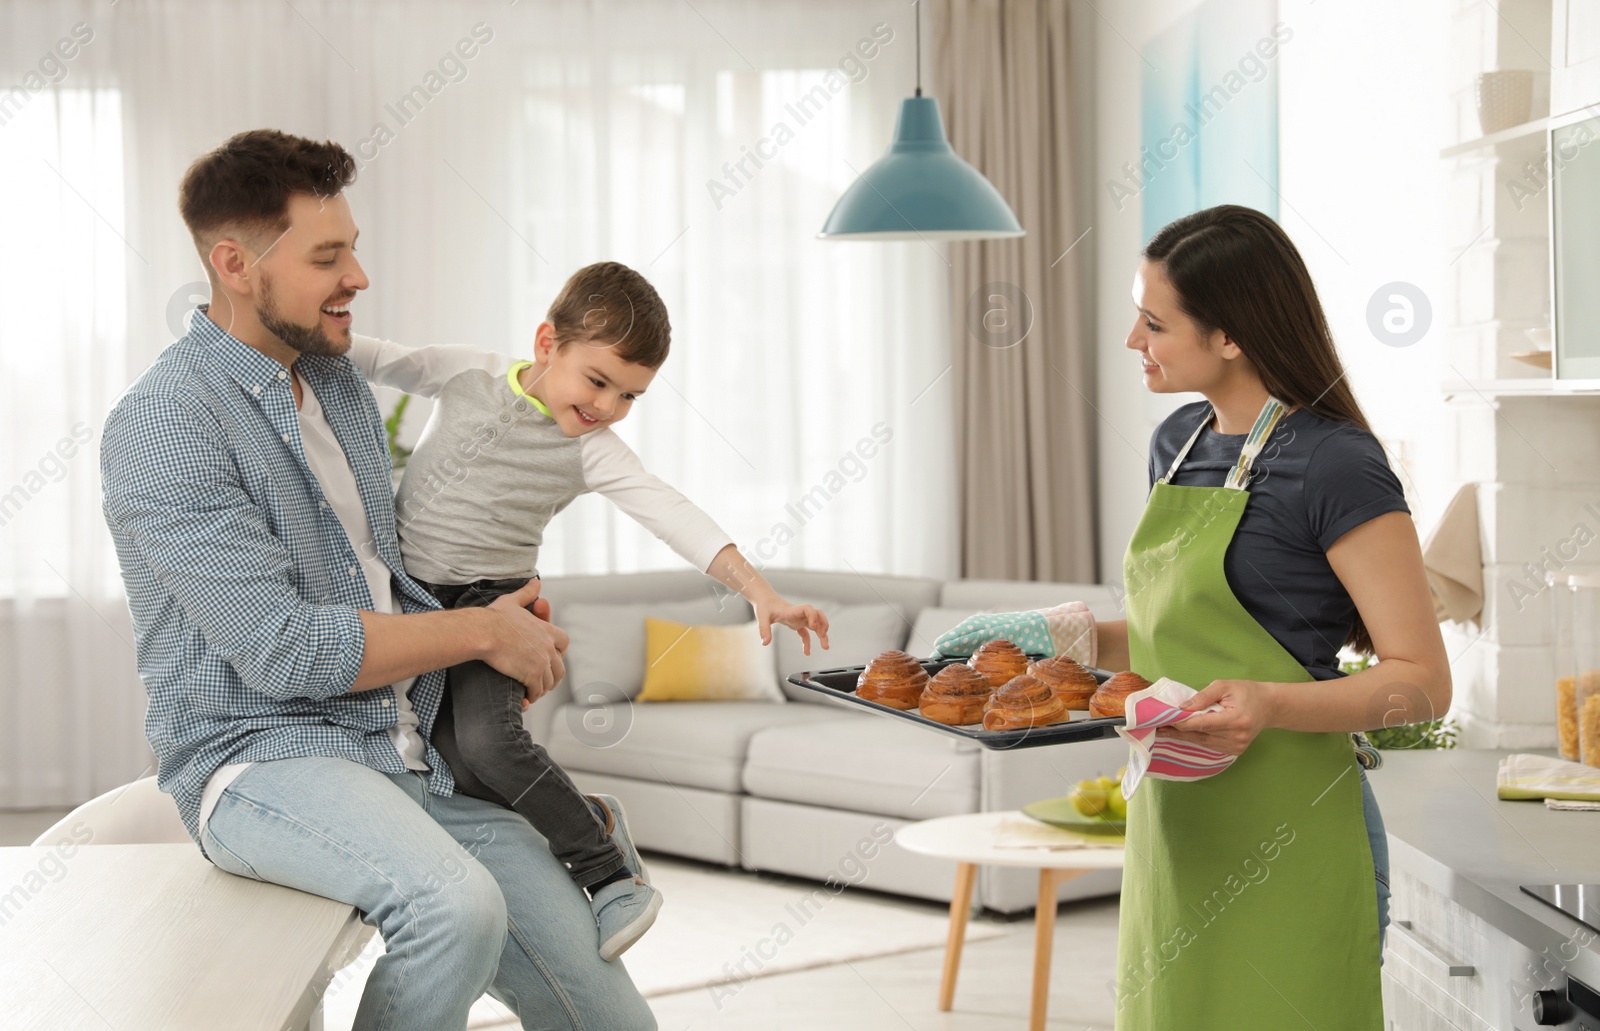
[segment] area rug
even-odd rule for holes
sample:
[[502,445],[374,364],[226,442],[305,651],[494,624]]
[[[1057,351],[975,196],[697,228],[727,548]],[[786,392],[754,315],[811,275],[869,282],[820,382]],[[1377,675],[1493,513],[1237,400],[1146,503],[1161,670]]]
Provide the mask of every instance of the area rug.
[[[731,995],[752,978],[921,949],[942,949],[948,930],[948,907],[851,889],[840,892],[819,882],[757,874],[679,860],[648,859],[650,877],[666,898],[656,925],[622,959],[645,997],[699,989]],[[370,968],[383,951],[376,937],[361,958],[336,977],[325,998],[326,1031],[349,1031]],[[473,1008],[470,1029],[515,1027],[508,1010],[487,996]],[[968,942],[995,938],[1005,933],[999,925],[973,919],[965,935]],[[936,980],[940,960],[930,958],[929,977]]]

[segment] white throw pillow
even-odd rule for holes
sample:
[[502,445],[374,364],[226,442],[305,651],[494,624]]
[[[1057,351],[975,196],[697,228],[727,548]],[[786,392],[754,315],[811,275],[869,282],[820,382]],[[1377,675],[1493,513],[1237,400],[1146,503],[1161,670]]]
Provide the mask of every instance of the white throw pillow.
[[914,625],[906,651],[920,658],[926,658],[932,655],[935,641],[941,636],[972,615],[994,610],[983,609],[927,607],[920,611]]
[[720,603],[709,596],[698,600],[623,604],[576,602],[559,606],[554,613],[554,622],[567,632],[571,641],[565,657],[567,672],[563,683],[569,685],[573,701],[581,705],[603,704],[637,696],[643,686],[646,666],[646,616],[692,625],[734,625],[750,620],[750,606],[735,596]]
[[849,605],[832,601],[806,598],[788,598],[794,604],[810,604],[822,610],[829,619],[830,647],[824,652],[813,633],[810,656],[804,655],[799,635],[785,626],[773,626],[774,645],[777,649],[777,667],[784,693],[792,701],[823,701],[816,694],[788,683],[786,677],[792,673],[866,664],[883,652],[904,647],[908,630],[906,617],[898,607],[882,603]]

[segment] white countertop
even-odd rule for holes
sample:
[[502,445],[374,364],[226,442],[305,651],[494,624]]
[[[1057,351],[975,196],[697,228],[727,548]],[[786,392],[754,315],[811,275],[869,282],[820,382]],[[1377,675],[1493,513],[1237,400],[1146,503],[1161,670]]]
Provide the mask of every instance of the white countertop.
[[275,1028],[304,1025],[318,1001],[309,983],[355,942],[363,927],[354,908],[325,898],[224,873],[208,863],[193,844],[0,848],[0,999],[5,1000],[4,1026],[9,1029],[112,1028],[214,1031],[230,1027]]

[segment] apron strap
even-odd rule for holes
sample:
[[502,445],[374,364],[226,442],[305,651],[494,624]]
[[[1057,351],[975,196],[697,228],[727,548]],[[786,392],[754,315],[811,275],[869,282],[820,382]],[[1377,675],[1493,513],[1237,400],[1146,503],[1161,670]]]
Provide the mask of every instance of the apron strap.
[[[1237,461],[1225,481],[1224,486],[1230,489],[1243,490],[1248,486],[1251,466],[1263,448],[1268,437],[1285,413],[1285,406],[1270,394],[1248,434]],[[1205,417],[1177,455],[1161,481],[1169,483],[1194,444],[1210,421],[1215,411],[1214,407],[1208,407]]]

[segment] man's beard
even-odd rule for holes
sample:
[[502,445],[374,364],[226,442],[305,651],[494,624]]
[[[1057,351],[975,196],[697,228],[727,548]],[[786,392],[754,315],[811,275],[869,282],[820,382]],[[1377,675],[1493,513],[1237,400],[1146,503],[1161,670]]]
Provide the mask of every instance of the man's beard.
[[349,346],[348,341],[336,343],[325,333],[320,325],[320,309],[318,323],[309,327],[300,325],[287,320],[278,313],[272,293],[271,280],[263,275],[261,281],[261,297],[255,313],[261,325],[288,346],[302,354],[325,356],[337,356],[346,353]]

